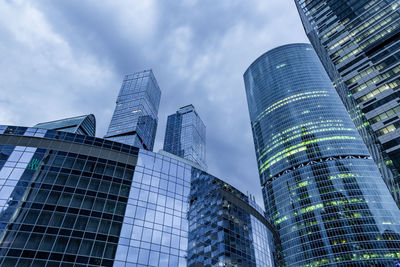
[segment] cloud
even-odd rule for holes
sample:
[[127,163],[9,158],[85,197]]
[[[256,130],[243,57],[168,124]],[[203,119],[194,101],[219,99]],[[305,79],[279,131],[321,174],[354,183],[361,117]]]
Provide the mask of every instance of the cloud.
[[2,87],[0,99],[2,104],[1,117],[2,123],[32,125],[40,121],[91,112],[89,107],[95,108],[96,104],[87,92],[89,87],[91,94],[101,93],[102,80],[110,80],[114,75],[112,71],[101,64],[101,60],[86,52],[80,53],[58,33],[49,24],[42,12],[27,2],[17,2],[2,2],[0,6],[1,14],[0,25],[2,40],[0,51],[3,56],[0,65],[2,73],[0,80]]
[[86,113],[95,113],[98,124],[98,136],[104,135],[113,111],[116,97],[124,74],[149,68],[153,69],[162,91],[162,96],[159,114],[159,123],[155,150],[162,148],[167,116],[182,106],[190,103],[194,104],[207,127],[207,159],[210,173],[225,180],[244,192],[252,192],[261,204],[261,194],[242,75],[248,66],[260,55],[273,47],[290,42],[303,42],[307,41],[292,0],[256,0],[242,1],[236,0],[134,1],[130,0],[120,1],[57,1],[39,0],[34,2],[18,1],[4,1],[0,3],[0,51],[3,56],[0,66],[1,76],[0,117],[2,124],[32,125],[38,122]]

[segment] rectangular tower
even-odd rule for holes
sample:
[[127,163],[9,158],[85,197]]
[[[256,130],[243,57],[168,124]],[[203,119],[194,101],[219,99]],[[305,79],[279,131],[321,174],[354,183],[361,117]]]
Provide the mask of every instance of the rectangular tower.
[[201,119],[195,110],[194,106],[191,104],[180,108],[175,114],[168,116],[163,150],[183,158],[190,160],[199,164],[203,169],[207,170],[206,159],[206,127]]
[[399,102],[400,74],[400,67],[399,63],[400,55],[400,12],[399,7],[400,1],[391,1],[317,0],[306,1],[302,0],[295,0],[306,33],[330,77],[340,97],[379,168],[385,181],[396,200],[400,206],[399,178],[398,173],[400,169],[400,106]]
[[105,138],[111,140],[142,148],[149,150],[153,149],[158,120],[158,110],[161,96],[161,92],[152,70],[146,70],[141,72],[137,72],[133,74],[126,75],[123,81],[116,103],[116,107]]

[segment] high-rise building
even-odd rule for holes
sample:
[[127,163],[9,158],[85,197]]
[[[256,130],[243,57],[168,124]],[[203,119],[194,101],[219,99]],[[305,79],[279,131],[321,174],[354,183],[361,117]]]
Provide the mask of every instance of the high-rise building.
[[267,217],[276,227],[280,238],[285,266],[391,266],[400,259],[400,213],[366,147],[359,135],[311,45],[307,44],[291,44],[276,48],[267,52],[254,61],[244,74],[245,85],[258,165]]
[[161,92],[152,70],[147,70],[125,76],[116,103],[116,107],[107,132],[104,138],[110,140],[134,146],[148,150],[152,150],[154,143],[158,120],[158,110],[161,96]]
[[194,266],[273,266],[274,258],[279,259],[279,253],[275,247],[277,234],[266,219],[262,210],[249,198],[228,184],[193,166],[190,161],[177,157],[173,158],[117,142],[78,134],[35,128],[8,126],[0,126],[0,266],[127,266],[168,266],[175,267]]
[[76,133],[84,135],[95,136],[96,126],[96,122],[95,117],[92,113],[88,115],[85,115],[74,117],[57,120],[48,122],[38,123],[34,127],[52,130],[62,131],[67,132]]
[[189,197],[190,201],[188,214],[189,224],[188,266],[196,267],[202,266],[283,266],[280,251],[280,247],[279,238],[276,231],[263,215],[264,211],[250,198],[228,184],[204,172],[196,171],[192,176],[191,185],[191,189]]
[[206,127],[196,111],[193,105],[189,105],[182,107],[174,114],[168,116],[163,150],[173,154],[179,156],[197,163],[205,170],[207,169],[206,158]]
[[400,180],[399,176],[400,164],[400,122],[399,118],[400,108],[399,100],[400,76],[400,67],[399,63],[400,55],[400,0],[367,0],[363,1],[345,0],[313,0],[309,1],[301,0],[295,0],[302,21],[307,35],[324,66],[340,97],[379,168],[386,183],[400,208]]

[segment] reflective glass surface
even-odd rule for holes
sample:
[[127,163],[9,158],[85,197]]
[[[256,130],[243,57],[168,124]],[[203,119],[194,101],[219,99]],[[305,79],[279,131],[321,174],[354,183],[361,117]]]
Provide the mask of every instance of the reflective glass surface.
[[158,120],[157,115],[161,96],[161,92],[152,70],[147,70],[125,76],[116,103],[116,107],[105,138],[111,140],[149,150],[153,149]]
[[163,150],[173,154],[179,156],[197,163],[205,170],[207,169],[206,158],[206,127],[192,105],[188,105],[179,109],[176,113],[169,116],[168,117],[165,135]]
[[137,266],[186,266],[186,257],[188,230],[187,216],[188,206],[187,200],[190,191],[191,171],[191,166],[161,155],[141,150],[139,154],[138,162],[133,179],[121,234],[115,261],[115,266],[130,266],[130,264],[140,264]]
[[323,64],[365,143],[378,166],[392,194],[400,207],[400,180],[399,176],[400,164],[400,123],[399,119],[400,107],[398,100],[400,95],[398,91],[400,83],[400,68],[399,64],[400,54],[400,0],[376,0],[360,1],[342,0],[338,1],[326,0],[314,0],[310,1],[296,0],[296,4],[308,36]]
[[287,266],[329,266],[336,265],[357,266],[371,265],[388,266],[400,259],[400,213],[368,151],[357,132],[311,45],[305,44],[292,44],[276,48],[262,55],[249,67],[244,76],[253,133],[265,205],[268,218],[278,229],[281,241],[284,259]]
[[62,131],[67,132],[76,133],[84,135],[95,136],[96,127],[96,123],[95,116],[92,114],[86,115],[75,117],[58,120],[54,121],[39,123],[34,126],[34,127],[52,130]]
[[[0,251],[0,266],[57,266],[61,263],[68,265],[77,264],[81,266],[112,266],[113,264],[135,167],[138,149],[127,150],[121,157],[103,157],[101,153],[95,153],[83,150],[86,146],[85,141],[93,141],[92,145],[103,149],[104,155],[113,151],[120,153],[121,146],[112,148],[112,142],[108,141],[101,143],[92,137],[61,132],[49,131],[43,129],[14,127],[2,127],[0,131],[1,135],[0,186],[0,232],[1,236]],[[74,153],[72,143],[76,143],[83,153]],[[15,144],[25,142],[23,146]]]
[[254,208],[250,202],[249,197],[243,194],[228,184],[206,173],[194,170],[192,179],[190,197],[190,207],[188,215],[189,221],[189,237],[188,266],[281,266],[274,263],[279,261],[279,252],[275,251],[275,247],[279,248],[277,235],[261,213]]
[[[192,242],[196,240],[196,235],[190,233],[198,228],[189,229],[189,223],[198,227],[206,226],[210,231],[221,232],[220,225],[214,224],[210,226],[207,220],[201,220],[199,216],[189,217],[191,195],[197,187],[192,181],[199,183],[202,179],[218,181],[220,187],[229,188],[230,195],[218,196],[218,201],[230,201],[232,210],[225,214],[236,227],[224,229],[232,238],[238,233],[244,233],[240,240],[251,247],[244,249],[244,245],[231,243],[225,248],[220,246],[218,251],[228,254],[237,246],[234,259],[248,262],[250,266],[264,266],[272,261],[276,250],[272,241],[272,230],[258,206],[246,196],[230,186],[185,162],[162,155],[116,142],[77,134],[35,128],[0,126],[0,239],[0,266],[187,266],[188,258],[195,258],[198,253],[188,250],[188,236]],[[209,194],[208,190],[196,191],[196,197],[207,199],[201,194]],[[232,194],[242,202],[234,204]],[[232,216],[237,216],[241,221],[238,225]]]

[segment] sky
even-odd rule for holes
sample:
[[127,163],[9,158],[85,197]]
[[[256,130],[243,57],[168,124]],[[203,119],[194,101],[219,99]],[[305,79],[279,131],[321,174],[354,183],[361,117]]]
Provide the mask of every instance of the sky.
[[131,0],[74,0],[62,1],[40,0],[31,1],[15,0],[0,1],[0,124],[30,126],[46,121],[92,113],[97,117],[97,137],[103,137],[109,124],[124,74],[152,68],[162,92],[159,114],[159,121],[154,152],[162,148],[167,117],[183,105],[193,104],[207,127],[207,154],[208,172],[231,184],[243,192],[254,195],[258,203],[263,204],[242,74],[257,57],[276,46],[297,42],[308,42],[296,10],[293,0],[147,0],[143,1]]

